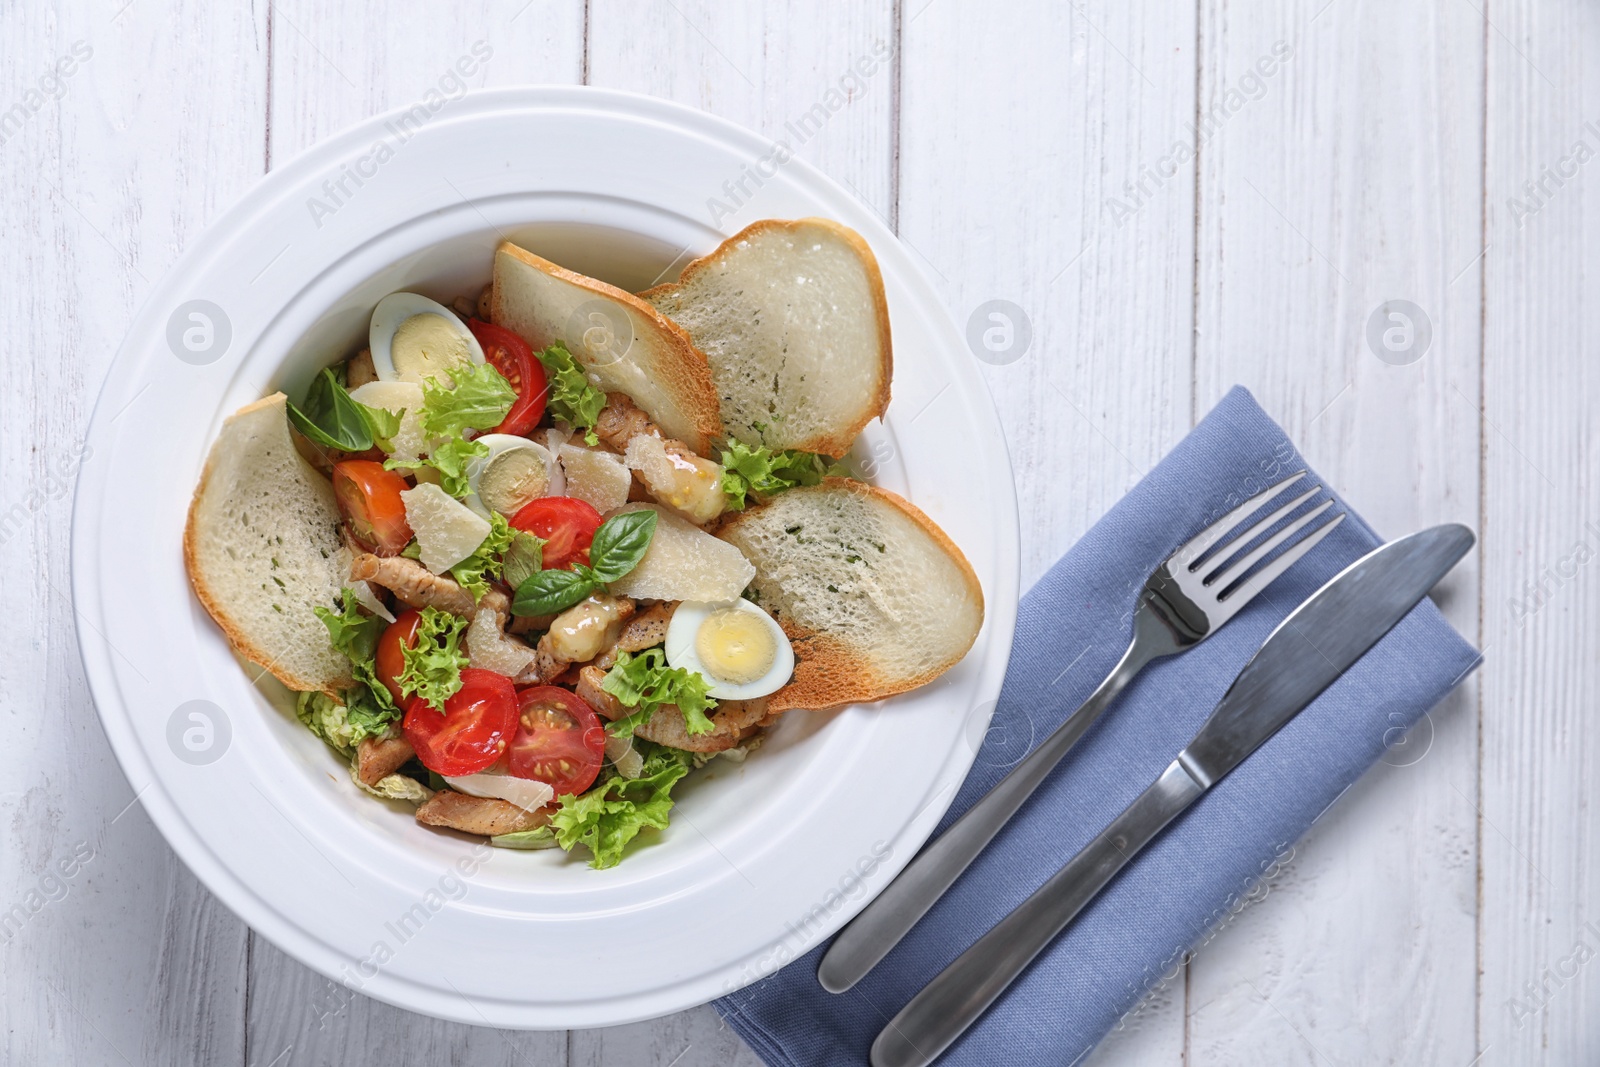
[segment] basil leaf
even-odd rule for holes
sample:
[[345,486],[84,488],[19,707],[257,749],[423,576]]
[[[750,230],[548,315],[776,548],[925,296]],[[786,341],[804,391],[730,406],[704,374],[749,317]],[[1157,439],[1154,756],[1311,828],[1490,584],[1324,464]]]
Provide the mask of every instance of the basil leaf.
[[363,452],[373,447],[372,425],[363,406],[352,399],[331,368],[325,368],[313,381],[306,395],[303,410],[290,403],[287,411],[291,422],[303,435],[317,444],[346,452]]
[[597,529],[590,546],[590,568],[596,581],[606,583],[617,581],[633,569],[647,552],[658,522],[658,515],[654,510],[642,509],[614,516],[607,520]]
[[581,575],[569,570],[549,569],[534,573],[518,586],[512,605],[513,614],[527,616],[555,614],[581,601],[595,588],[595,584]]

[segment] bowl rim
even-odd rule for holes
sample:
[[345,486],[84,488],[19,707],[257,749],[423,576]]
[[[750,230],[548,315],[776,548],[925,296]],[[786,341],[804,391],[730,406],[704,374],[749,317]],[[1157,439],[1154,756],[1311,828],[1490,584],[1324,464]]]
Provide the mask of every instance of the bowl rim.
[[[108,639],[95,620],[107,620],[97,585],[100,494],[109,472],[91,456],[82,465],[74,495],[71,552],[72,585],[80,653],[97,712],[121,767],[165,839],[219,900],[279,947],[330,978],[342,980],[339,964],[349,960],[262,899],[213,853],[171,795],[135,732],[129,701],[120,689]],[[121,380],[152,357],[165,315],[189,279],[219,255],[233,236],[324,174],[329,162],[345,158],[407,109],[397,108],[360,122],[310,148],[264,177],[204,231],[151,291],[109,367],[90,416],[88,443],[107,425],[111,405],[121,403],[117,417],[135,402]],[[559,1003],[478,1003],[463,1007],[386,972],[359,991],[408,1009],[456,1021],[520,1028],[564,1028],[629,1022],[682,1010],[765,976],[743,968],[735,985],[712,983],[735,968],[724,966],[664,993],[641,995],[599,1010],[578,1010]],[[751,154],[768,149],[770,142],[730,122],[672,102],[615,90],[565,86],[476,90],[459,99],[450,122],[493,121],[511,111],[591,111],[624,121],[641,118]],[[988,462],[999,459],[991,519],[999,528],[989,583],[978,692],[997,698],[1016,618],[1019,562],[1016,497],[1003,434],[987,388],[980,388],[973,415],[990,431]],[[881,263],[896,258],[895,278],[944,336],[960,337],[926,275],[883,226],[858,226],[872,211],[798,157],[784,164],[798,185],[852,225],[877,230],[871,241]],[[899,832],[906,847],[880,866],[877,884],[833,913],[821,938],[829,935],[857,912],[904,865],[944,813],[977,753],[975,744],[963,755],[958,746],[945,766],[939,793]],[[968,367],[963,384],[983,383],[975,367]],[[963,726],[988,726],[985,712]]]

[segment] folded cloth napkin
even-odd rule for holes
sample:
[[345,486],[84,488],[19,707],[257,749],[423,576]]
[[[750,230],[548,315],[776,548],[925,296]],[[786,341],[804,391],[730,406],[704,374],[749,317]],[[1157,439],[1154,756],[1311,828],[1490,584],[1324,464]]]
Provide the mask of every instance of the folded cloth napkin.
[[[1236,903],[1359,775],[1480,661],[1426,599],[1343,676],[1144,850],[945,1055],[943,1064],[1076,1063]],[[1343,503],[1350,518],[1212,638],[1186,653],[1151,664],[1116,701],[949,893],[872,973],[845,995],[825,993],[814,977],[823,946],[760,982],[716,1001],[720,1013],[769,1065],[866,1064],[871,1043],[885,1023],[932,978],[1088,842],[1165,768],[1198,729],[1251,655],[1286,615],[1346,565],[1382,540]],[[985,794],[1034,743],[1048,734],[1097,686],[1127,647],[1136,592],[1151,571],[1192,535],[1261,489],[1307,467],[1285,434],[1242,388],[1236,388],[1022,598],[1010,664],[988,736],[937,834]]]

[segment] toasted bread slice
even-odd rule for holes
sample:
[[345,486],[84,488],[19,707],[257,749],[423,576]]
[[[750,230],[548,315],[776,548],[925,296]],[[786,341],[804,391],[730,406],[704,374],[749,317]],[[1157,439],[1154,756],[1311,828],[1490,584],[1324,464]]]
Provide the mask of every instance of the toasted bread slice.
[[312,608],[332,605],[346,579],[349,557],[339,534],[340,516],[330,483],[303,459],[291,440],[284,394],[278,393],[246,406],[228,418],[210,452],[190,507],[184,538],[185,562],[195,593],[240,655],[268,669],[293,691],[333,691],[352,685],[348,661],[333,648],[326,629]]
[[721,429],[716,392],[705,356],[694,346],[687,333],[643,301],[615,287],[565,269],[511,243],[503,242],[496,251],[493,271],[492,316],[494,323],[515,331],[538,350],[560,340],[607,392],[619,391],[629,396],[668,435],[705,456]]
[[848,479],[828,478],[819,486],[788,490],[765,504],[728,519],[718,534],[738,547],[758,571],[752,583],[759,604],[774,615],[792,639],[797,661],[793,679],[768,699],[771,713],[797,708],[817,709],[878,700],[928,683],[961,660],[975,640],[983,620],[983,595],[978,579],[962,553],[931,520],[911,504],[891,492]]
[[647,290],[639,295],[683,328],[708,359],[715,379],[725,433],[749,444],[808,451],[836,457],[844,455],[868,421],[881,415],[889,403],[892,360],[889,318],[881,274],[870,248],[857,232],[827,219],[759,220],[683,270],[678,281]]

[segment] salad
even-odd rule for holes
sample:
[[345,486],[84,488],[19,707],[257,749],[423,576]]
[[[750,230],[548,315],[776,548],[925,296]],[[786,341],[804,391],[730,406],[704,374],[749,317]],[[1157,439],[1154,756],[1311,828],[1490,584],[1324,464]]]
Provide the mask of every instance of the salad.
[[[666,829],[680,782],[708,759],[744,760],[782,712],[878,700],[932,680],[966,654],[982,621],[982,591],[961,553],[928,518],[895,495],[853,480],[835,459],[888,403],[888,325],[877,268],[860,237],[823,220],[759,224],[685,270],[679,282],[634,296],[561,268],[508,243],[497,250],[492,285],[448,307],[416,292],[390,293],[373,307],[366,346],[319,371],[296,402],[279,393],[236,412],[213,446],[185,528],[185,557],[196,593],[241,655],[266,666],[294,692],[297,718],[348,763],[354,784],[379,798],[414,805],[418,823],[477,836],[503,848],[583,850],[593,868],[614,867],[641,832]],[[784,316],[740,303],[755,293],[786,302]]]
[[[740,760],[758,742],[766,716],[762,700],[789,680],[794,653],[779,624],[749,600],[673,606],[615,591],[645,556],[662,520],[660,511],[625,506],[653,493],[702,523],[794,485],[817,484],[832,464],[818,456],[731,445],[723,469],[657,432],[626,397],[597,389],[559,341],[537,351],[514,332],[411,293],[396,293],[376,306],[369,348],[318,375],[304,403],[288,411],[308,459],[329,474],[357,575],[334,608],[315,609],[357,683],[339,693],[300,692],[297,714],[314,733],[357,763],[358,780],[384,797],[422,800],[421,821],[483,835],[504,848],[587,847],[595,867],[613,866],[640,829],[666,828],[673,787],[695,766],[717,753]],[[669,463],[638,492],[625,456],[640,435],[652,437]],[[678,713],[652,722],[664,704]]]

